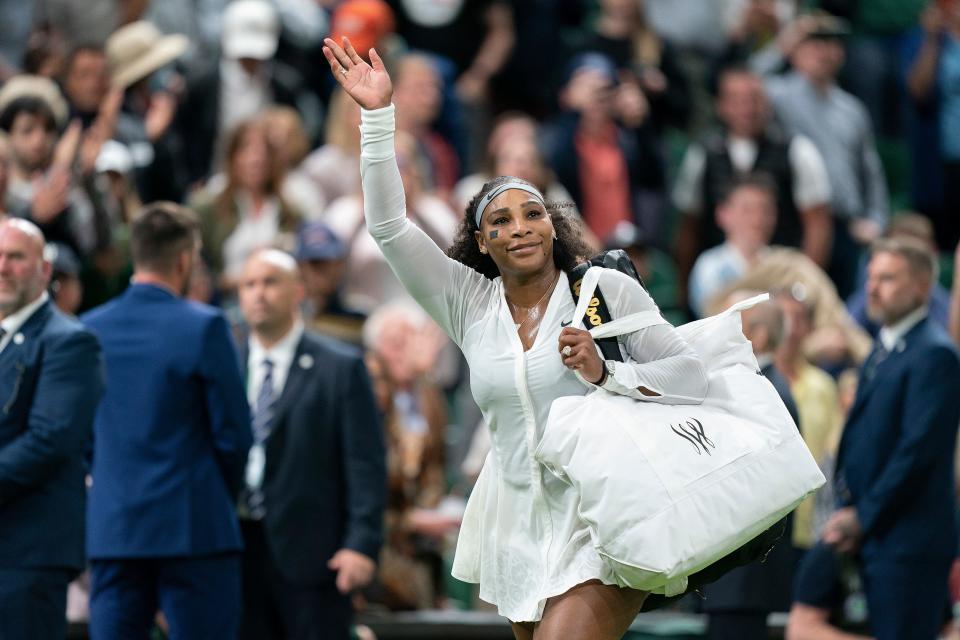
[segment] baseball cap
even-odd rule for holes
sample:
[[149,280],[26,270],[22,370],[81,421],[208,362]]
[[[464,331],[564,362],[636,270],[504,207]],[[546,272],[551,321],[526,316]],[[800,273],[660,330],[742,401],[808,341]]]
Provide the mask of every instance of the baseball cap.
[[314,222],[303,225],[298,234],[295,256],[298,261],[325,260],[337,260],[343,258],[347,253],[345,245],[327,225],[321,222]]
[[343,36],[348,37],[358,54],[365,57],[370,48],[374,48],[383,37],[393,32],[395,25],[393,12],[387,3],[382,0],[347,0],[336,7],[333,13],[331,28],[331,38],[339,44]]
[[264,0],[236,0],[227,5],[223,20],[222,41],[223,54],[228,58],[233,59],[249,58],[259,60],[270,60],[276,52],[279,40],[280,27],[277,15],[272,5]]

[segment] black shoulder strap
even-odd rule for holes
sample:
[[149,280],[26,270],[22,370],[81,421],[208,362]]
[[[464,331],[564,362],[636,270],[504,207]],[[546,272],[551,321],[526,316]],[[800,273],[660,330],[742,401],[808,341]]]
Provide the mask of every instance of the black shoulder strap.
[[[600,326],[612,319],[608,308],[598,287],[595,291],[594,296],[587,308],[585,323],[589,326]],[[580,264],[572,270],[569,276],[570,289],[575,305],[578,303],[581,284],[586,271],[593,265],[589,262]],[[603,338],[596,341],[605,359],[623,361],[618,342],[614,336],[610,338]]]

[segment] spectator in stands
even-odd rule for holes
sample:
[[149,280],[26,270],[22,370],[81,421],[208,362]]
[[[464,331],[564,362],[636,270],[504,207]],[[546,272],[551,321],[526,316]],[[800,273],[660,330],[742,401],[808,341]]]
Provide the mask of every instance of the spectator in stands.
[[394,84],[394,103],[397,107],[397,129],[414,137],[417,143],[417,153],[425,167],[421,178],[428,187],[436,190],[445,198],[453,189],[461,174],[460,161],[452,143],[433,128],[441,112],[443,96],[443,81],[434,59],[424,54],[406,54],[397,63]]
[[81,265],[79,260],[69,247],[52,243],[47,245],[47,257],[52,265],[50,281],[48,291],[53,304],[64,313],[70,316],[75,316],[80,308],[83,297],[83,287],[80,279],[81,271]]
[[689,285],[689,305],[698,317],[705,317],[707,309],[714,297],[732,283],[743,277],[751,266],[759,262],[767,251],[775,228],[778,215],[776,185],[767,174],[749,174],[732,180],[727,195],[718,203],[716,214],[717,224],[724,233],[725,243],[707,250],[698,257],[691,273]]
[[643,0],[602,0],[599,4],[600,12],[589,29],[576,38],[574,48],[579,51],[596,51],[609,57],[618,70],[627,72],[636,78],[643,95],[649,106],[651,122],[659,129],[669,125],[681,130],[686,130],[691,110],[690,95],[687,79],[677,63],[674,47],[654,30],[646,18],[645,4]]
[[248,460],[240,512],[245,544],[244,565],[244,619],[239,637],[252,640],[281,637],[349,640],[352,612],[350,593],[365,586],[373,577],[381,543],[386,481],[383,433],[369,379],[358,351],[305,329],[299,312],[304,293],[294,257],[273,248],[257,252],[247,260],[240,277],[239,302],[250,333],[241,343],[241,356],[253,418],[254,443]]
[[65,32],[57,29],[46,23],[37,23],[30,34],[22,61],[22,69],[25,74],[36,75],[52,79],[59,78],[62,73],[69,44],[67,41]]
[[772,240],[777,245],[801,248],[808,257],[820,266],[828,264],[832,231],[830,216],[830,185],[822,157],[810,140],[802,135],[781,135],[771,123],[771,113],[760,77],[745,69],[734,67],[722,71],[719,80],[716,109],[719,126],[687,149],[673,193],[673,203],[683,215],[677,238],[678,264],[684,279],[698,254],[720,243],[723,237],[712,214],[736,177],[759,171],[768,174],[777,186],[777,223]]
[[275,161],[275,151],[269,143],[265,126],[262,121],[250,120],[239,124],[226,140],[225,179],[213,181],[192,197],[191,204],[200,218],[203,240],[204,255],[213,272],[219,289],[225,292],[232,292],[244,262],[256,249],[271,246],[292,249],[300,218],[300,213],[288,204],[280,191],[283,180],[280,164]]
[[0,93],[0,127],[9,137],[12,161],[8,191],[8,203],[12,213],[31,220],[41,228],[48,241],[62,242],[83,257],[91,253],[102,239],[98,237],[98,217],[103,213],[96,208],[91,186],[73,167],[80,150],[82,134],[79,122],[75,122],[60,135],[59,131],[67,114],[67,105],[55,84],[50,80],[33,76],[17,76],[6,83]]
[[130,228],[135,271],[132,284],[122,296],[85,314],[82,318],[102,342],[107,372],[107,392],[100,404],[95,422],[86,549],[91,562],[91,634],[93,638],[144,638],[160,608],[172,637],[236,638],[241,612],[241,537],[235,511],[251,437],[250,416],[228,323],[218,310],[183,300],[199,251],[199,224],[193,212],[167,202],[147,205]]
[[178,108],[178,95],[182,81],[179,76],[170,72],[168,66],[185,52],[189,45],[187,38],[179,34],[163,35],[151,22],[139,21],[122,27],[111,35],[106,44],[106,51],[110,66],[112,86],[123,91],[123,111],[117,123],[116,139],[129,147],[134,161],[134,174],[140,198],[146,202],[157,200],[179,201],[183,198],[187,183],[187,176],[182,164],[177,133],[172,127]]
[[223,15],[220,58],[209,68],[199,72],[188,81],[184,103],[178,111],[177,126],[183,139],[185,159],[190,182],[195,183],[208,177],[218,166],[225,156],[226,140],[238,124],[259,115],[270,105],[279,104],[294,107],[302,118],[310,141],[316,140],[319,134],[321,109],[317,96],[310,91],[299,73],[275,59],[279,38],[279,23],[275,8],[266,0],[236,0],[228,4]]
[[737,65],[741,65],[754,71],[759,71],[766,68],[766,60],[773,56],[775,66],[782,63],[782,57],[777,51],[777,37],[782,31],[795,17],[798,4],[792,0],[732,0],[728,5],[726,19],[728,41],[725,49],[717,60],[717,70]]
[[846,64],[840,79],[842,85],[863,102],[878,135],[891,141],[902,132],[903,105],[908,99],[904,87],[905,46],[908,47],[909,32],[919,23],[924,8],[930,0],[882,0],[870,2],[852,2],[848,0],[820,0],[819,5],[834,14],[850,20],[852,35],[846,45]]
[[44,257],[44,237],[35,225],[19,218],[0,221],[0,371],[0,387],[5,406],[0,422],[0,637],[45,640],[62,640],[66,635],[66,586],[84,567],[83,539],[86,462],[94,413],[103,389],[103,360],[98,342],[90,332],[55,308],[46,291],[52,265]]
[[827,15],[821,15],[814,19],[796,21],[790,37],[783,40],[790,47],[788,55],[794,71],[782,76],[768,76],[766,86],[777,117],[789,135],[801,134],[811,139],[820,152],[827,167],[832,192],[831,209],[834,217],[832,250],[829,271],[841,296],[846,297],[853,289],[863,247],[879,237],[886,226],[889,214],[888,194],[883,170],[876,147],[869,115],[860,101],[837,86],[836,79],[844,60],[843,36],[849,31],[844,22]]
[[[281,105],[267,108],[262,117],[275,158],[284,176],[281,191],[288,202],[301,213],[305,220],[317,220],[322,216],[327,204],[324,194],[302,166],[304,159],[310,151],[310,142],[298,112],[291,107]],[[344,167],[338,167],[337,172],[343,171]]]
[[388,448],[388,496],[385,524],[386,543],[383,550],[380,574],[369,596],[370,600],[394,610],[436,608],[442,604],[444,576],[443,557],[446,536],[456,531],[461,518],[438,510],[446,493],[444,463],[445,435],[447,420],[445,404],[440,389],[431,380],[440,352],[447,341],[439,329],[420,309],[408,304],[394,303],[382,307],[370,316],[364,329],[364,342],[369,351],[367,362],[373,364],[373,375],[380,380],[378,402],[384,415]]
[[[855,366],[866,358],[871,348],[870,338],[848,313],[831,280],[823,270],[796,249],[777,247],[771,247],[762,260],[750,268],[742,278],[730,286],[729,292],[740,288],[763,291],[772,291],[785,288],[790,288],[799,283],[805,288],[805,295],[813,309],[814,319],[813,333],[805,340],[804,350],[811,362],[834,375],[851,366]],[[715,306],[708,309],[708,314],[719,312],[722,308]]]
[[[710,640],[734,640],[759,639],[767,636],[767,619],[770,612],[788,610],[795,557],[790,543],[792,528],[792,516],[787,516],[784,536],[763,559],[732,570],[716,581],[704,587],[703,609],[709,616],[706,638]],[[768,378],[779,394],[794,421],[798,422],[798,413],[787,380],[776,367],[775,354],[784,335],[784,315],[776,303],[768,300],[742,313],[743,334],[750,340],[762,375]],[[741,291],[734,293],[724,301],[726,307],[751,295]]]
[[[388,264],[382,252],[365,228],[362,195],[358,194],[335,201],[326,211],[324,220],[348,248],[347,268],[343,288],[344,303],[350,308],[368,315],[379,306],[396,299],[408,297],[406,292]],[[417,145],[413,137],[398,132],[396,139],[396,153],[406,196],[407,216],[418,226],[442,249],[446,250],[453,242],[458,222],[457,214],[430,188],[423,175],[423,166],[418,162]]]
[[102,304],[127,289],[133,271],[129,238],[130,224],[142,206],[134,181],[134,161],[129,147],[114,140],[108,140],[102,146],[96,161],[96,182],[102,205],[110,222],[110,241],[89,261],[86,269],[82,272],[84,292],[81,309],[86,310]]
[[309,154],[301,164],[302,170],[312,181],[327,204],[331,203],[344,196],[360,193],[360,109],[341,89],[336,88],[331,96],[326,117],[324,136],[324,144]]
[[87,45],[75,48],[68,56],[61,84],[70,109],[70,118],[79,118],[86,129],[93,123],[110,88],[110,76],[108,58],[102,46]]
[[558,179],[570,192],[586,225],[597,238],[606,238],[620,222],[634,222],[654,242],[658,241],[663,215],[664,172],[657,136],[649,121],[649,106],[637,81],[629,77],[618,78],[617,71],[610,59],[599,53],[590,52],[575,57],[569,65],[568,78],[559,95],[563,113],[547,125],[544,134],[547,159]]
[[492,176],[505,175],[519,177],[532,183],[552,202],[572,202],[572,197],[563,185],[558,182],[550,169],[546,165],[537,144],[538,131],[537,122],[527,115],[519,112],[511,112],[501,115],[492,130],[487,143],[487,155],[484,171],[466,176],[457,183],[453,196],[456,211],[463,211],[472,197]]
[[874,350],[862,369],[860,384],[844,430],[837,461],[838,509],[826,524],[822,540],[844,554],[857,553],[870,611],[872,632],[880,640],[909,638],[931,640],[937,636],[947,595],[947,577],[956,552],[954,457],[960,405],[956,382],[960,377],[960,355],[944,331],[927,317],[931,287],[936,278],[937,262],[927,246],[907,239],[883,239],[873,247],[868,274],[868,313],[883,326]]
[[[774,299],[783,312],[785,320],[785,332],[775,357],[777,368],[787,380],[797,407],[800,431],[815,460],[828,477],[832,475],[832,469],[825,469],[834,463],[843,419],[837,384],[829,374],[809,362],[804,352],[804,346],[813,329],[814,309],[807,296],[805,286],[798,283],[791,287],[775,292]],[[819,537],[819,533],[825,521],[816,511],[816,504],[826,502],[820,494],[827,493],[832,504],[832,488],[826,484],[816,495],[808,497],[794,512],[793,546],[802,552],[810,548]]]
[[[929,219],[919,214],[908,212],[902,212],[892,219],[889,227],[884,235],[888,238],[911,238],[925,244],[934,255],[937,251],[933,227]],[[858,279],[858,287],[847,301],[847,307],[850,313],[864,329],[873,337],[877,336],[880,326],[870,318],[867,312],[866,269]],[[949,320],[949,304],[950,294],[938,281],[933,283],[929,306],[930,318],[946,330]]]
[[313,222],[305,225],[299,230],[296,255],[305,290],[303,309],[304,321],[311,330],[358,345],[362,344],[362,327],[366,316],[345,306],[340,291],[347,265],[347,246],[336,235],[330,227],[321,222]]
[[452,2],[441,6],[431,3],[390,0],[397,17],[397,31],[412,49],[430,52],[448,59],[453,66],[457,97],[465,103],[476,104],[486,100],[490,80],[503,69],[516,40],[511,3],[503,0],[476,0],[472,2]]
[[[931,167],[941,175],[940,184],[942,191],[938,202],[927,203],[936,231],[936,239],[941,250],[952,250],[960,239],[960,217],[956,214],[960,205],[960,109],[960,2],[949,0],[945,2],[930,2],[923,13],[922,34],[911,39],[910,54],[906,84],[910,95],[920,113],[929,114],[937,133],[933,138],[936,145],[936,156],[939,166]],[[929,146],[919,151],[928,158],[932,155]],[[917,176],[920,182],[926,179],[922,176]],[[918,163],[925,161],[918,158]]]

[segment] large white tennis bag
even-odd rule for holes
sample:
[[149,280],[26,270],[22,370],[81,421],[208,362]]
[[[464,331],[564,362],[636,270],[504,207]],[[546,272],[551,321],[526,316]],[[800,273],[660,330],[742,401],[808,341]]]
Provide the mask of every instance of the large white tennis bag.
[[[731,553],[776,523],[826,481],[772,384],[759,373],[752,347],[741,331],[740,312],[767,298],[763,295],[736,305],[724,313],[678,327],[678,331],[704,361],[709,383],[706,399],[700,405],[670,405],[640,401],[601,390],[582,396],[561,397],[554,401],[535,458],[580,492],[580,514],[590,528],[593,544],[614,572],[619,585],[670,595],[685,591],[688,576]],[[654,311],[618,319],[590,330],[595,338],[619,335],[666,322]],[[575,318],[582,318],[599,278],[599,268],[592,268],[584,277]]]

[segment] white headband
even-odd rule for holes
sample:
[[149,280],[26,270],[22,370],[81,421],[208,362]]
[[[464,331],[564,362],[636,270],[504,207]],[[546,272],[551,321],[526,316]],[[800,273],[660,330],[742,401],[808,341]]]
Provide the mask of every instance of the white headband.
[[480,201],[477,206],[476,215],[476,225],[479,230],[483,212],[492,200],[505,191],[511,189],[516,189],[524,191],[532,195],[545,207],[545,202],[543,197],[538,190],[530,185],[517,181],[513,180],[502,184],[488,192]]

